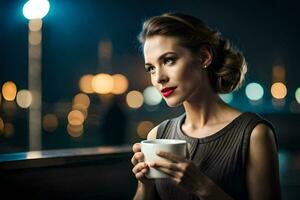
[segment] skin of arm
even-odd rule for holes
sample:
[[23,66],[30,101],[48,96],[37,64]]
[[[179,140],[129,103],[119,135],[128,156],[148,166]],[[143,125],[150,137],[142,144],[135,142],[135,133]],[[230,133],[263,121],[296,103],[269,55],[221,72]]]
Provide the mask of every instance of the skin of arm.
[[[155,186],[153,181],[148,179],[145,176],[144,178],[144,174],[140,174],[140,176],[142,176],[141,180],[138,180],[138,185],[136,193],[133,199],[136,200],[152,200],[157,199],[156,191]],[[133,152],[137,152],[139,153],[135,153],[133,160],[134,159],[141,161],[143,158],[143,156],[140,149],[140,144],[138,143],[133,146]],[[148,133],[147,138],[148,140],[152,139],[156,139],[157,132],[158,126],[156,126]],[[139,175],[136,174],[137,179]],[[131,162],[135,162],[137,161],[133,161]]]
[[247,163],[247,172],[246,176],[248,193],[249,193],[249,200],[280,200],[281,198],[280,182],[279,177],[279,170],[277,148],[275,141],[274,134],[271,129],[267,126],[263,124],[258,124],[254,129],[251,135],[250,140],[249,151]]
[[[274,136],[270,128],[263,124],[259,124],[254,128],[250,138],[249,150],[248,155],[248,160],[246,168],[246,184],[250,200],[281,200],[280,191],[279,176],[277,152]],[[169,160],[170,162],[157,161],[149,166],[154,167],[170,175],[174,182],[185,189],[195,194],[205,200],[228,200],[232,198],[227,194],[215,183],[208,177],[198,170],[193,162],[177,155],[166,152],[159,152],[158,155]]]

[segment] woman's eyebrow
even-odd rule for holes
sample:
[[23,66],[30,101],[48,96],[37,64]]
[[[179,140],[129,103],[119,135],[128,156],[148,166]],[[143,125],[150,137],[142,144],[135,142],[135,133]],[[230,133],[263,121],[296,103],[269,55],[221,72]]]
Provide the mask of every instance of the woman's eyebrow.
[[[174,52],[166,52],[164,53],[158,57],[157,61],[161,61],[166,55],[171,54],[177,54]],[[145,66],[152,66],[152,64],[147,62],[146,64],[145,62]]]

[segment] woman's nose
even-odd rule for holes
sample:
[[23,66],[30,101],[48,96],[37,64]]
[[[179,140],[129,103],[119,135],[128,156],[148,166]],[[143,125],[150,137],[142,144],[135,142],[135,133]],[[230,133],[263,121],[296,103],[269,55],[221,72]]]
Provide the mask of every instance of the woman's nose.
[[161,84],[162,83],[168,82],[169,80],[169,78],[166,72],[160,69],[158,71],[157,69],[156,78],[156,82]]

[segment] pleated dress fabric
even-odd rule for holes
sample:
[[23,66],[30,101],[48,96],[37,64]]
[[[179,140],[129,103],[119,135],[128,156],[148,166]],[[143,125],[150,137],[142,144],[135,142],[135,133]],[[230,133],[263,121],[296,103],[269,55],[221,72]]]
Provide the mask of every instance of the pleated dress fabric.
[[[157,134],[157,139],[182,139],[187,141],[190,158],[195,163],[199,170],[211,179],[228,194],[233,198],[237,200],[247,200],[248,198],[245,179],[246,171],[246,164],[251,133],[257,124],[262,123],[270,127],[273,131],[276,142],[277,143],[276,134],[273,125],[268,121],[258,114],[250,112],[244,112],[223,128],[217,132],[203,138],[198,138],[190,137],[182,131],[181,126],[185,119],[185,113],[176,118],[165,120],[159,126]],[[157,193],[161,200],[199,200],[199,198],[192,193],[190,193],[173,183],[170,179],[156,179],[155,182]]]

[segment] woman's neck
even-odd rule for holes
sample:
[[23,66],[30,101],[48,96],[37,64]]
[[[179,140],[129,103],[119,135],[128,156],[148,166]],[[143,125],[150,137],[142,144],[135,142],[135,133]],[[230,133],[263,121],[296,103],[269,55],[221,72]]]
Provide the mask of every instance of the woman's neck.
[[228,111],[231,109],[228,105],[223,102],[217,94],[213,93],[211,93],[208,97],[207,92],[205,98],[201,97],[191,99],[184,102],[183,104],[186,114],[186,118],[184,124],[189,127],[193,129],[196,129],[201,128],[207,125],[220,123],[221,122],[226,121],[228,115]]

